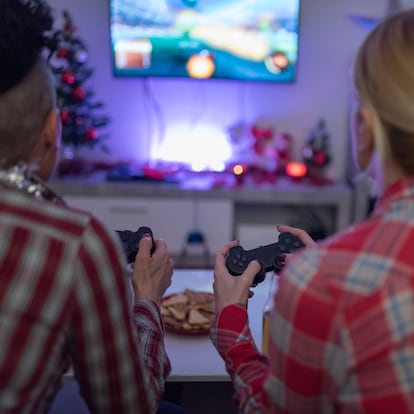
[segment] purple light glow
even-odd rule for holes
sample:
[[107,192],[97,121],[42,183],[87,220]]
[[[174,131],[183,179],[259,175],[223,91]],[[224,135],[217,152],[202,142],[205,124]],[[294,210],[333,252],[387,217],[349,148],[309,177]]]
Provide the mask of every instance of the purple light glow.
[[193,126],[186,122],[173,122],[171,121],[163,138],[159,144],[154,143],[151,156],[151,160],[159,160],[167,162],[173,162],[188,164],[193,171],[224,171],[227,163],[232,158],[232,148],[224,128],[222,126],[200,122]]

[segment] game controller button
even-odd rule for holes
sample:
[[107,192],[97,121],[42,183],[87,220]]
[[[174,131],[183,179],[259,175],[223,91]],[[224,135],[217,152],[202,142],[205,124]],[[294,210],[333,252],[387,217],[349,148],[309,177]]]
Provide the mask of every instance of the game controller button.
[[232,265],[233,263],[234,265],[238,263],[238,260],[236,259],[232,259],[231,263],[232,261]]
[[246,265],[242,262],[239,262],[238,265],[238,266],[242,268]]
[[295,241],[293,245],[296,249],[297,248],[301,247],[301,242],[297,241]]
[[285,251],[287,250],[287,246],[283,244],[282,243],[279,247],[280,250],[284,252]]
[[244,256],[241,257],[241,261],[245,262],[248,261],[248,257],[244,255]]
[[241,254],[237,254],[235,257],[238,259],[240,259],[242,257]]

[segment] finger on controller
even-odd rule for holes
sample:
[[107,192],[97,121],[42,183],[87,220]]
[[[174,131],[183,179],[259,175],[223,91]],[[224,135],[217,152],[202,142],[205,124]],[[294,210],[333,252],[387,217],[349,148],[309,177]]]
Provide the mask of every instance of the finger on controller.
[[155,250],[155,241],[153,236],[152,231],[149,227],[141,226],[135,233],[130,230],[118,230],[117,232],[123,245],[128,264],[134,262],[138,252],[140,239],[149,237],[152,241],[152,245],[150,253],[152,255]]

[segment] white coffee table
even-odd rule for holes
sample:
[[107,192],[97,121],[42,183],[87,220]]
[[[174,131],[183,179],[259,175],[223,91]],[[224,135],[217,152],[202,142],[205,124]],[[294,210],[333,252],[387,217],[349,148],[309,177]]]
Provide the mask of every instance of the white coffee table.
[[[171,382],[211,382],[230,381],[229,376],[225,370],[224,362],[218,354],[211,342],[208,335],[202,336],[190,336],[168,333],[165,334],[166,349],[170,359],[172,367],[172,371],[168,380]],[[186,288],[203,291],[208,291],[212,292],[213,274],[213,270],[187,269],[175,269],[172,284],[167,291],[166,295],[182,291]],[[251,330],[257,346],[261,348],[262,326],[262,313],[265,302],[268,296],[270,279],[269,274],[265,280],[254,289],[254,296],[249,300],[248,311]]]

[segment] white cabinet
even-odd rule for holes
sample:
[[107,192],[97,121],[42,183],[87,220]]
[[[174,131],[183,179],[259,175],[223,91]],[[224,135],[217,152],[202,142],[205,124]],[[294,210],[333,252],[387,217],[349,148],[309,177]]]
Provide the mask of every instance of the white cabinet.
[[[63,196],[70,205],[93,212],[104,220],[114,230],[135,230],[141,226],[148,226],[152,228],[155,237],[165,239],[178,267],[210,267],[213,263],[213,255],[228,241],[237,237],[245,248],[251,248],[272,242],[277,238],[276,225],[281,224],[293,225],[312,232],[314,236],[323,233],[330,234],[344,229],[363,215],[366,205],[365,187],[355,188],[346,183],[338,183],[319,187],[303,183],[296,183],[280,179],[274,187],[215,188],[208,190],[183,189],[176,185],[157,183],[148,184],[75,181],[60,181],[52,183],[52,189]],[[188,244],[188,235],[194,231],[200,231],[204,237],[211,257],[207,264],[202,244]],[[187,256],[181,256],[183,248],[187,248]]]
[[213,254],[232,238],[233,220],[233,204],[231,200],[217,199],[169,198],[153,198],[147,197],[143,198],[126,196],[122,197],[66,195],[65,200],[69,205],[91,212],[100,217],[114,230],[135,230],[141,226],[147,226],[151,228],[155,237],[165,239],[171,254],[178,255],[186,245],[188,233],[195,230],[201,231],[204,236],[209,250]]

